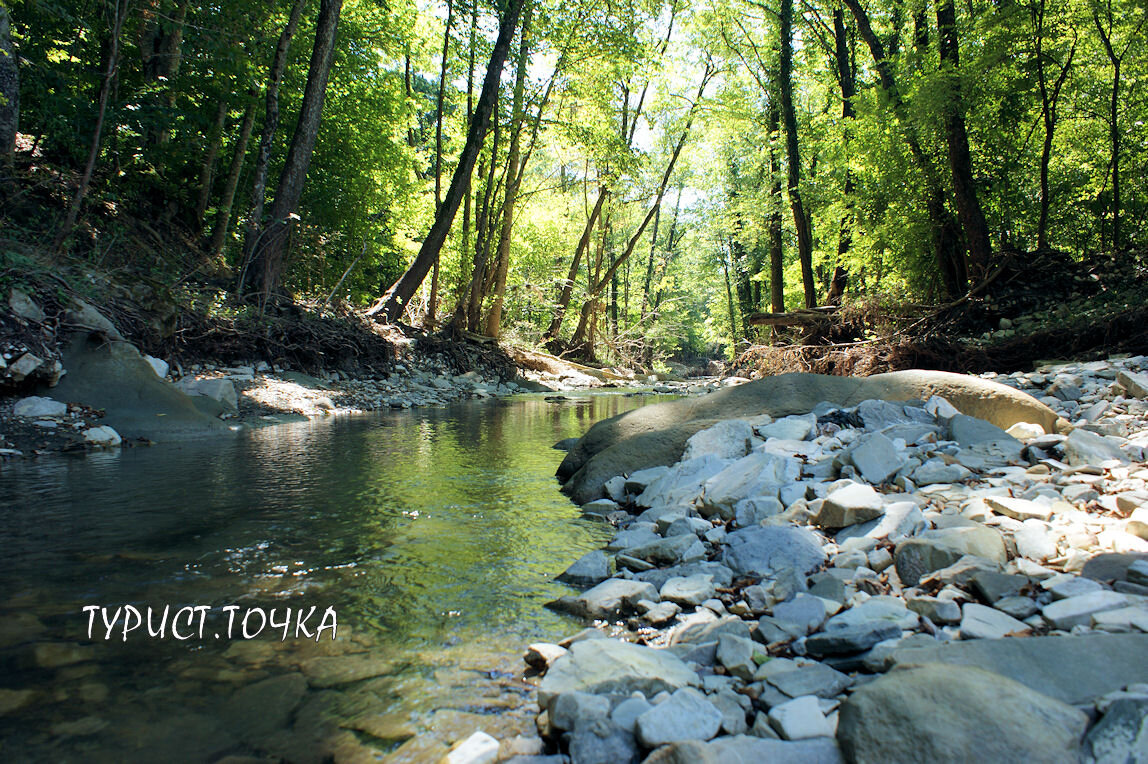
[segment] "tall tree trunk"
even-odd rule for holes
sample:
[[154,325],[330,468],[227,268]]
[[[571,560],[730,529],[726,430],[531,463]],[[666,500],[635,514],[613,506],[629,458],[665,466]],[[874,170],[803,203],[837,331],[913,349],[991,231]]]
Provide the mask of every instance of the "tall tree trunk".
[[186,19],[189,9],[189,0],[176,0],[175,5],[161,20],[155,20],[156,14],[152,14],[152,19],[145,29],[141,43],[144,64],[143,71],[145,79],[152,83],[163,82],[161,103],[157,104],[161,113],[153,116],[145,128],[145,141],[149,144],[164,145],[169,142],[171,135],[171,114],[175,106],[175,79],[180,69],[182,58],[182,44]]
[[[448,0],[438,91],[436,99],[436,143],[435,166],[435,206],[436,212],[441,203],[441,193],[443,141],[443,114],[451,28],[453,21],[454,7],[453,0]],[[425,325],[433,329],[436,319],[436,311],[438,299],[441,253],[435,257],[433,266],[431,288]]]
[[969,253],[969,265],[981,276],[985,275],[991,255],[991,244],[988,229],[978,197],[972,171],[972,162],[964,116],[963,100],[961,94],[959,52],[955,11],[953,0],[937,0],[936,9],[941,67],[949,72],[951,98],[947,101],[944,110],[945,134],[953,183],[953,190],[959,219],[963,228]]
[[[469,289],[472,273],[470,254],[470,244],[473,176],[468,174],[463,194],[463,218],[460,257],[460,279],[457,287],[456,304],[452,325],[458,329],[465,325],[469,298]],[[471,20],[468,51],[467,86],[467,125],[472,121],[474,112],[474,77],[478,3],[471,2]],[[480,165],[479,175],[481,178],[482,170]]]
[[523,16],[520,45],[511,114],[511,138],[508,151],[506,183],[502,223],[498,244],[492,302],[487,318],[485,335],[498,339],[500,335],[503,304],[509,266],[510,246],[513,229],[515,207],[522,177],[520,170],[521,136],[523,125],[523,101],[526,75],[529,62],[531,13],[533,6],[527,3]]
[[[488,281],[490,246],[490,232],[493,228],[491,212],[496,192],[496,170],[501,134],[499,119],[494,119],[488,172],[483,189],[476,227],[474,265],[468,299],[467,324],[470,331],[476,333],[480,330],[482,302],[485,296],[485,285]],[[496,93],[493,110],[496,114],[498,109],[497,103],[498,98]]]
[[52,247],[53,253],[58,253],[74,229],[82,204],[86,196],[99,154],[109,98],[119,68],[121,36],[131,0],[113,0],[108,9],[110,13],[110,25],[105,65],[97,102],[97,114],[89,149],[88,157],[76,192],[70,204],[63,224],[57,234]]
[[[844,22],[844,10],[838,6],[834,11],[835,58],[842,97],[842,116],[843,142],[846,158],[851,154],[848,149],[851,137],[852,122],[855,117],[853,101],[856,93],[853,57]],[[827,301],[831,304],[840,304],[847,274],[844,263],[852,244],[854,179],[847,159],[843,192],[846,209],[841,218],[834,279],[830,287]]]
[[[639,314],[643,323],[646,317],[654,271],[655,258],[657,251],[657,244],[660,221],[660,207],[654,219],[651,235],[650,250],[645,273]],[[677,205],[680,205],[681,192],[679,189]]]
[[261,300],[264,304],[280,285],[286,252],[287,237],[300,200],[319,128],[327,85],[334,58],[334,48],[343,0],[321,0],[312,53],[300,113],[276,191],[265,233],[252,261],[252,270],[259,273]]
[[218,258],[222,253],[229,228],[234,201],[253,128],[256,104],[253,97],[248,101],[239,133],[234,148],[225,188],[218,206],[209,249],[212,258]]
[[778,313],[785,311],[784,290],[784,261],[782,215],[782,197],[780,161],[775,148],[776,142],[775,136],[779,136],[781,119],[779,107],[776,100],[771,100],[769,111],[770,132],[771,136],[769,150],[771,185],[770,189],[771,207],[768,224],[769,235],[771,310]]
[[809,216],[804,207],[800,191],[800,179],[801,167],[795,109],[793,100],[792,63],[793,48],[792,33],[793,0],[782,0],[780,23],[781,46],[780,57],[780,93],[786,134],[787,162],[787,190],[791,205],[796,233],[806,307],[815,307],[818,301],[812,265],[812,234]]
[[925,179],[925,206],[930,225],[931,244],[947,293],[951,296],[958,296],[966,291],[968,283],[967,260],[960,244],[957,224],[945,206],[944,193],[935,169],[922,148],[914,125],[908,113],[907,105],[901,95],[890,63],[879,40],[873,30],[868,15],[857,0],[842,0],[853,16],[858,30],[869,49],[874,60],[881,86],[899,124],[915,164]]
[[425,278],[445,241],[465,191],[468,178],[472,170],[489,124],[503,65],[507,55],[524,0],[510,0],[501,20],[499,32],[490,60],[474,116],[450,186],[433,224],[425,239],[415,260],[408,269],[366,313],[371,316],[380,315],[390,323],[396,320]]
[[[1048,250],[1048,219],[1051,202],[1049,183],[1049,168],[1055,128],[1057,123],[1057,110],[1060,93],[1070,71],[1078,41],[1074,40],[1062,65],[1044,52],[1045,32],[1046,0],[1040,0],[1037,8],[1034,12],[1035,54],[1035,61],[1041,98],[1041,110],[1044,129],[1040,165],[1040,211],[1038,223],[1037,250]],[[1050,91],[1046,70],[1047,61],[1051,61],[1058,66],[1059,71]]]
[[242,293],[249,282],[254,281],[248,274],[263,227],[263,214],[272,148],[279,121],[279,109],[278,94],[287,62],[290,44],[297,28],[306,0],[294,0],[288,20],[279,37],[269,72],[265,97],[265,112],[259,149],[253,174],[251,197],[251,210],[246,221],[242,256],[236,286],[237,293]]
[[732,358],[736,350],[736,343],[738,338],[735,305],[731,280],[730,265],[733,255],[732,246],[727,256],[726,249],[719,244],[719,252],[722,258],[727,298],[727,304],[730,333],[730,357]]
[[11,39],[9,11],[6,6],[0,4],[0,171],[11,173],[14,165],[15,143],[19,119],[19,73],[17,60]]
[[589,247],[594,228],[601,213],[608,194],[607,188],[603,185],[599,187],[599,194],[593,210],[588,217],[567,274],[551,322],[543,336],[543,341],[551,341],[557,337],[562,325],[565,313],[569,306],[572,296],[578,269],[583,255]]
[[208,138],[208,149],[204,156],[204,160],[201,166],[198,198],[196,208],[196,221],[198,225],[202,226],[206,213],[214,180],[215,171],[222,142],[224,127],[228,111],[228,102],[224,99],[219,103],[215,122]]

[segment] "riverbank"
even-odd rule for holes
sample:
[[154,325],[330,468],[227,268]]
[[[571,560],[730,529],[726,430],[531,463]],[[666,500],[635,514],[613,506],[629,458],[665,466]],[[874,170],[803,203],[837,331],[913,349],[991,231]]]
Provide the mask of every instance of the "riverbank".
[[[607,480],[608,497],[585,504],[582,511],[619,527],[613,542],[573,563],[560,578],[586,591],[558,599],[551,607],[585,618],[593,626],[558,644],[530,645],[526,663],[543,675],[538,687],[540,751],[576,762],[838,761],[1043,760],[1124,761],[1148,739],[1148,397],[1148,357],[1044,365],[1033,372],[982,376],[1036,396],[1068,424],[1058,433],[1019,419],[1005,429],[966,415],[942,398],[904,402],[867,400],[848,407],[825,405],[803,414],[725,419],[690,436],[680,461]],[[454,761],[494,761],[498,743],[479,733],[460,744]]]

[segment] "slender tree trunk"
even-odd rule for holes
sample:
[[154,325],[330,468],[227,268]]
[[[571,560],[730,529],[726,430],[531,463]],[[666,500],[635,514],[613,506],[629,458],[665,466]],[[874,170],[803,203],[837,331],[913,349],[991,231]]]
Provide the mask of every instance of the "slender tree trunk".
[[[654,269],[655,260],[657,249],[657,242],[660,223],[660,207],[654,219],[651,235],[650,251],[645,273],[640,308],[640,316],[643,323],[646,318]],[[678,192],[678,204],[680,205],[681,190]]]
[[53,253],[58,253],[74,229],[80,210],[87,193],[99,154],[109,98],[119,68],[121,36],[131,0],[113,0],[109,9],[110,15],[110,26],[105,66],[97,101],[97,114],[87,160],[78,188],[70,204],[63,224],[58,232],[52,247]]
[[520,170],[521,148],[521,136],[523,125],[523,101],[526,76],[529,60],[532,5],[527,3],[523,16],[520,45],[511,114],[511,138],[508,151],[506,183],[502,223],[498,244],[492,303],[487,318],[485,335],[496,339],[500,336],[503,305],[510,258],[510,245],[513,231],[515,207],[522,177]]
[[941,66],[949,72],[951,97],[944,108],[944,123],[954,195],[959,219],[963,228],[968,249],[970,266],[980,275],[984,276],[991,256],[991,244],[988,229],[978,197],[972,171],[972,162],[964,116],[964,108],[961,95],[959,52],[955,11],[953,0],[938,0],[936,8]]
[[260,244],[256,247],[251,269],[259,273],[261,300],[264,305],[280,285],[286,253],[287,236],[292,227],[292,218],[297,218],[296,210],[302,194],[309,165],[318,134],[327,85],[334,58],[334,48],[343,0],[321,0],[312,54],[300,113],[276,191],[267,226]]
[[[845,157],[851,154],[848,149],[851,137],[852,123],[855,116],[853,101],[856,93],[853,57],[844,22],[844,10],[839,7],[834,10],[835,57],[842,98],[842,111],[843,143],[846,148]],[[846,159],[843,194],[846,208],[840,223],[835,274],[829,290],[828,303],[840,304],[847,274],[844,263],[852,244],[854,179],[852,172]]]
[[[452,28],[454,9],[453,0],[448,0],[446,21],[444,35],[436,107],[435,204],[436,212],[441,204],[441,194],[443,142],[443,115],[451,26]],[[435,257],[432,273],[431,288],[425,325],[433,329],[436,319],[436,311],[438,299],[441,253]]]
[[6,6],[0,4],[0,172],[11,173],[14,166],[15,142],[19,120],[19,70],[14,47],[11,40],[9,11]]
[[730,261],[732,258],[732,247],[727,255],[724,248],[719,243],[719,249],[722,259],[727,297],[727,304],[730,333],[730,358],[736,351],[736,344],[738,336],[735,307],[730,270]]
[[791,205],[796,233],[806,307],[815,307],[818,301],[812,266],[812,234],[809,216],[804,207],[800,191],[800,178],[801,168],[795,109],[793,98],[792,68],[792,30],[793,0],[781,0],[781,15],[780,92],[786,135],[787,161],[787,189]]
[[524,0],[510,0],[500,23],[499,34],[494,47],[470,129],[450,186],[434,222],[415,260],[407,270],[367,312],[372,316],[381,314],[386,321],[395,322],[428,273],[446,238],[465,191],[468,176],[472,170],[490,122],[500,77]]
[[1063,64],[1057,64],[1060,70],[1050,90],[1046,73],[1046,60],[1053,60],[1044,52],[1046,0],[1040,0],[1038,8],[1034,11],[1035,37],[1035,61],[1041,98],[1042,119],[1044,128],[1040,165],[1040,211],[1038,223],[1038,250],[1048,250],[1048,219],[1051,203],[1051,197],[1049,185],[1049,168],[1055,130],[1057,122],[1057,108],[1061,89],[1070,71],[1076,48],[1075,38]]
[[253,174],[251,197],[251,210],[246,221],[243,250],[236,287],[238,293],[242,293],[249,282],[255,280],[247,275],[263,230],[263,214],[272,148],[279,121],[279,110],[278,93],[286,66],[290,45],[296,30],[306,0],[294,0],[288,20],[279,38],[269,72],[265,100],[265,112],[259,149]]
[[199,191],[196,208],[196,221],[198,225],[202,226],[206,213],[214,180],[215,171],[222,142],[224,127],[228,111],[228,105],[225,99],[219,103],[215,122],[208,139],[208,149],[205,154],[200,173]]
[[961,250],[956,222],[945,207],[944,193],[937,174],[929,158],[923,151],[914,125],[908,113],[907,105],[901,95],[890,63],[879,40],[873,30],[868,15],[857,0],[842,0],[853,16],[859,32],[869,48],[875,64],[882,89],[893,110],[915,163],[925,180],[925,206],[930,225],[931,244],[947,293],[951,296],[957,296],[966,292],[968,281],[966,256]]
[[[457,329],[467,324],[467,310],[469,299],[469,289],[472,273],[470,254],[470,242],[473,187],[473,176],[468,174],[463,194],[463,218],[460,257],[460,277],[457,289],[456,305],[452,323]],[[467,86],[467,125],[473,120],[474,104],[475,49],[477,26],[477,2],[471,2],[471,16],[470,35],[468,51]],[[480,179],[483,173],[480,165],[479,173]]]
[[568,274],[563,283],[562,289],[550,324],[543,337],[544,341],[551,341],[557,337],[562,325],[564,316],[570,304],[580,262],[583,255],[589,247],[594,228],[601,213],[608,193],[604,185],[599,187],[599,194],[594,207],[588,218],[569,268]]
[[768,223],[769,237],[771,303],[771,311],[779,313],[785,311],[784,290],[784,260],[782,216],[782,196],[780,162],[775,146],[775,136],[780,135],[780,111],[776,100],[771,100],[769,115],[771,137],[769,151],[771,182],[770,196],[771,200],[771,209]]
[[[500,121],[494,118],[489,162],[489,168],[483,189],[476,228],[475,254],[474,265],[468,299],[467,326],[471,332],[477,333],[480,329],[482,303],[485,296],[485,285],[488,280],[488,267],[490,248],[490,232],[493,228],[491,211],[496,192],[496,168],[501,136]],[[496,92],[494,112],[498,110]]]
[[234,200],[247,152],[247,148],[253,128],[256,104],[253,98],[247,104],[239,134],[236,141],[224,191],[218,206],[209,251],[212,258],[217,258],[222,254],[230,223]]
[[[1121,73],[1122,62],[1131,42],[1117,55],[1113,44],[1112,25],[1112,9],[1110,4],[1108,8],[1108,16],[1109,28],[1106,30],[1101,20],[1099,10],[1093,8],[1093,20],[1112,68],[1113,72],[1109,103],[1109,131],[1111,155],[1112,201],[1111,208],[1112,226],[1112,252],[1119,252],[1123,244],[1121,230],[1121,196],[1120,171],[1121,147],[1119,123],[1120,103]],[[1129,41],[1137,38],[1148,17],[1148,13],[1142,13],[1140,22],[1129,36]]]

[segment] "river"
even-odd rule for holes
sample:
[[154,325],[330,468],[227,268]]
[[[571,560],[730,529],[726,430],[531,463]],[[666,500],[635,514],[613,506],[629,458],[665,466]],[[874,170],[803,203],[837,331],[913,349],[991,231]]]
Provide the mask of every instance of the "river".
[[0,465],[0,757],[8,761],[215,761],[226,756],[277,756],[292,761],[427,760],[480,724],[498,738],[529,731],[533,723],[520,655],[523,645],[576,632],[581,624],[542,608],[545,602],[572,591],[552,578],[611,534],[609,526],[586,520],[559,491],[553,473],[562,456],[551,444],[584,433],[593,422],[661,398],[601,393],[552,402],[535,395],[442,408],[331,418],[249,431],[233,437]]

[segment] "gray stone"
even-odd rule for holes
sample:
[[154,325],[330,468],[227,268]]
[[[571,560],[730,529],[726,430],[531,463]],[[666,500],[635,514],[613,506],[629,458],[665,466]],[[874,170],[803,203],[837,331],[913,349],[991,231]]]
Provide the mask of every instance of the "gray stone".
[[959,413],[950,420],[950,437],[963,448],[971,448],[988,449],[1010,459],[1019,457],[1024,447],[1022,443],[1002,429],[986,421]]
[[907,457],[896,449],[892,441],[882,433],[871,433],[863,438],[850,454],[851,461],[868,483],[879,484],[885,482],[907,463]]
[[805,640],[805,649],[810,655],[820,656],[845,655],[864,651],[885,640],[901,637],[901,628],[894,623],[886,621],[871,621],[860,625],[834,629],[812,635]]
[[814,663],[809,665],[801,666],[793,670],[770,675],[766,681],[787,695],[794,698],[809,695],[825,698],[832,698],[838,695],[853,684],[853,680],[848,676],[830,667],[820,663]]
[[92,306],[79,298],[74,298],[64,316],[64,323],[72,327],[86,329],[104,334],[110,339],[122,341],[126,338],[117,330],[113,323]]
[[907,585],[915,585],[923,575],[947,567],[966,555],[981,557],[1002,565],[1008,560],[1003,540],[998,532],[986,526],[977,524],[926,531],[919,536],[901,542],[897,547],[895,557],[896,568],[902,582]]
[[709,697],[710,702],[715,706],[722,715],[721,732],[730,735],[737,735],[747,733],[749,726],[746,717],[747,709],[743,702],[749,704],[748,696],[738,694],[728,689],[724,689]]
[[792,415],[783,417],[769,424],[755,428],[758,434],[765,439],[776,438],[784,440],[791,440],[802,441],[809,437],[816,425],[816,416],[812,414]]
[[1099,581],[1124,581],[1127,577],[1127,569],[1138,560],[1148,560],[1148,554],[1142,553],[1105,553],[1091,558],[1085,565],[1081,573],[1083,577]]
[[819,737],[833,737],[834,730],[825,717],[815,696],[803,696],[781,704],[770,709],[768,714],[771,724],[781,737],[787,740],[796,740]]
[[941,600],[934,597],[922,596],[906,598],[906,603],[908,608],[914,612],[926,618],[934,624],[945,625],[959,622],[962,615],[960,606],[955,602],[947,600]]
[[688,577],[676,577],[668,579],[663,585],[660,593],[661,599],[682,605],[697,606],[716,595],[712,575],[704,574],[696,574]]
[[702,559],[705,555],[705,550],[700,541],[693,534],[687,534],[665,538],[625,549],[627,555],[658,565],[665,566]]
[[150,355],[142,355],[143,358],[155,372],[158,377],[162,379],[166,377],[170,368],[168,363],[160,359]]
[[984,496],[984,502],[989,508],[1005,516],[1021,521],[1029,519],[1049,520],[1052,516],[1053,512],[1052,506],[1023,499],[1000,496]]
[[610,699],[602,695],[597,695],[579,691],[574,691],[558,695],[549,706],[549,717],[551,725],[561,730],[574,730],[583,724],[610,716],[611,706]]
[[734,519],[738,527],[748,527],[760,524],[763,520],[776,515],[784,511],[783,502],[772,496],[763,496],[761,497],[753,497],[741,500],[734,506]]
[[48,397],[30,396],[17,401],[13,409],[13,415],[30,418],[53,417],[64,416],[67,412],[67,404],[60,402]]
[[85,442],[95,447],[110,448],[116,447],[121,445],[122,439],[118,433],[112,428],[105,425],[86,429],[82,433]]
[[586,618],[595,619],[608,618],[626,614],[634,611],[639,600],[658,601],[658,593],[652,584],[612,577],[575,597],[565,597],[548,604],[551,608]]
[[524,654],[524,660],[527,664],[540,671],[545,671],[556,660],[567,653],[567,649],[555,644],[538,642],[530,644]]
[[862,421],[866,429],[871,431],[878,430],[897,424],[912,421],[906,413],[904,404],[885,400],[869,399],[858,404],[855,411]]
[[1128,457],[1115,442],[1101,435],[1076,427],[1069,435],[1063,444],[1066,462],[1071,466],[1079,466],[1087,464],[1100,465],[1108,461],[1115,460],[1125,464],[1130,461]]
[[623,701],[614,708],[610,715],[611,720],[620,727],[632,733],[636,731],[636,722],[638,718],[653,707],[644,697],[638,694]]
[[7,367],[7,374],[13,382],[21,382],[41,368],[46,362],[31,352],[23,354]]
[[604,487],[607,497],[616,502],[621,502],[625,501],[626,495],[625,489],[626,479],[624,476],[618,475],[605,482]]
[[10,309],[13,313],[21,318],[38,323],[42,323],[46,320],[46,316],[41,308],[25,293],[19,289],[13,288],[10,292],[8,303]]
[[1031,629],[1024,623],[1015,619],[996,609],[973,603],[965,603],[962,608],[962,616],[960,624],[960,634],[963,639],[999,639],[1009,635],[1022,635],[1030,633]]
[[994,608],[1016,619],[1021,620],[1028,618],[1038,612],[1039,608],[1035,600],[1028,597],[1020,596],[1005,597],[993,603]]
[[976,666],[1016,680],[1039,692],[1072,705],[1081,705],[1133,683],[1148,682],[1148,634],[1104,634],[1094,633],[1077,636],[1049,636],[1021,639],[979,640],[952,642],[929,647],[909,647],[896,649],[893,658],[895,664],[947,663],[962,667]]
[[639,547],[659,541],[660,537],[656,532],[653,523],[633,523],[630,527],[618,533],[606,546],[607,551],[621,551]]
[[704,482],[702,499],[699,510],[704,516],[717,515],[723,519],[732,519],[737,502],[744,499],[761,496],[777,496],[781,485],[795,480],[800,476],[801,464],[795,459],[762,451],[758,451],[739,459],[711,477]]
[[838,545],[849,539],[862,537],[876,539],[888,538],[895,541],[919,533],[927,528],[928,524],[922,512],[915,502],[907,501],[892,502],[885,506],[883,516],[878,519],[844,528],[835,535]]
[[736,419],[722,421],[709,428],[697,432],[687,440],[681,461],[685,461],[709,455],[727,459],[738,459],[745,456],[748,452],[754,436],[753,428],[747,421]]
[[1126,595],[1110,591],[1100,591],[1067,598],[1048,604],[1041,609],[1042,616],[1055,628],[1069,630],[1078,625],[1090,625],[1092,614],[1125,607],[1130,601]]
[[220,710],[220,717],[232,732],[248,741],[257,741],[286,726],[292,713],[307,693],[308,682],[301,674],[292,673],[275,677],[242,687],[223,704]]
[[656,705],[636,719],[636,735],[639,742],[650,748],[685,740],[708,740],[716,735],[720,729],[722,721],[722,713],[699,692],[691,687],[675,690],[668,700]]
[[[708,479],[722,471],[728,465],[728,461],[714,456],[706,456],[701,458],[678,462],[668,469],[666,473],[652,481],[636,500],[637,505],[646,507],[661,506],[671,506],[692,502],[701,492],[702,486]],[[570,454],[578,453],[577,447]]]
[[819,628],[827,616],[825,604],[819,597],[804,593],[798,593],[790,600],[777,604],[773,609],[773,618],[777,621],[792,625],[792,630],[786,626],[785,630],[797,636],[803,636]]
[[635,764],[639,759],[640,751],[632,733],[623,729],[608,719],[600,719],[579,727],[571,736],[569,743],[570,760],[585,764]]
[[730,634],[721,634],[718,638],[717,659],[728,671],[732,675],[747,681],[753,677],[758,665],[755,657],[764,660],[769,656],[761,645],[749,638]]
[[1104,714],[1100,721],[1088,732],[1083,745],[1086,761],[1098,764],[1141,764],[1148,761],[1148,699],[1134,698],[1123,698],[1115,701]]
[[575,586],[582,587],[594,586],[609,578],[611,573],[609,556],[601,550],[595,550],[584,555],[568,567],[563,573],[558,576],[558,580]]
[[640,495],[651,483],[664,475],[669,471],[669,467],[665,466],[660,466],[636,471],[629,475],[625,484],[625,489],[628,494],[635,495]]
[[238,398],[234,383],[230,380],[223,378],[209,378],[203,379],[185,378],[176,384],[176,388],[189,395],[197,395],[206,397],[216,401],[222,405],[225,411],[235,413],[238,409]]
[[937,457],[926,461],[912,472],[911,478],[916,485],[921,486],[936,484],[955,483],[962,481],[971,476],[971,470],[959,464],[949,464],[943,458]]
[[556,660],[538,687],[538,701],[541,708],[548,709],[552,699],[566,692],[575,691],[628,694],[637,690],[650,697],[664,690],[671,692],[682,687],[700,685],[699,676],[679,659],[667,651],[609,639],[593,639],[573,643],[567,655]]
[[843,760],[834,739],[825,737],[794,741],[787,741],[742,735],[719,738],[709,742],[687,741],[672,744],[658,749],[645,759],[646,764],[840,764]]
[[723,563],[737,574],[744,575],[768,575],[788,568],[805,576],[817,569],[825,562],[826,556],[815,536],[807,530],[793,527],[754,527],[735,531],[726,536],[726,546],[723,556]]
[[1148,399],[1148,374],[1131,372],[1126,370],[1122,370],[1116,373],[1116,380],[1125,390],[1130,396],[1141,399]]
[[1076,762],[1079,755],[1079,741],[1087,724],[1087,716],[1069,705],[1036,692],[1012,680],[975,668],[935,664],[894,671],[860,688],[841,706],[837,737],[845,757],[857,764],[897,761],[910,762]]
[[970,581],[975,591],[989,604],[993,604],[1001,599],[1019,594],[1023,588],[1029,584],[1030,580],[1024,576],[1004,574],[992,571],[980,570],[973,574]]
[[1141,560],[1137,560],[1127,568],[1126,579],[1129,582],[1140,585],[1148,586],[1148,561]]
[[830,618],[825,627],[827,631],[865,625],[880,622],[892,623],[902,629],[913,629],[918,623],[917,616],[908,610],[902,598],[888,595],[878,595],[870,598],[865,601]]
[[837,488],[826,496],[813,520],[814,523],[823,528],[837,529],[878,518],[884,513],[884,503],[882,497],[869,485],[852,482]]
[[607,518],[613,513],[618,512],[620,508],[619,504],[613,500],[608,498],[602,498],[585,504],[581,506],[581,512],[586,515]]

